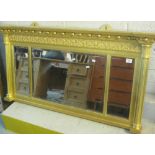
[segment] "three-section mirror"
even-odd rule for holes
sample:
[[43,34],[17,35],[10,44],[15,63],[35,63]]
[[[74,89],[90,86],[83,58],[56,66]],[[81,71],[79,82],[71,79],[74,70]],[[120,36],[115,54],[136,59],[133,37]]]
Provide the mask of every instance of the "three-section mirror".
[[[51,103],[60,104],[93,111],[100,113],[103,113],[104,109],[105,82],[106,76],[106,72],[107,58],[106,56],[75,52],[76,51],[69,51],[53,50],[37,48],[31,48],[31,52],[32,68],[28,68],[29,61],[28,48],[23,47],[15,46],[14,51],[16,75],[15,79],[16,83],[16,93],[23,95],[30,95],[30,86],[32,90],[32,97],[37,98],[48,101]],[[111,57],[110,75],[109,84],[108,94],[107,105],[107,114],[110,115],[123,117],[128,119],[129,115],[130,106],[134,67],[134,60],[125,58]],[[29,84],[29,69],[32,73],[32,85]]]

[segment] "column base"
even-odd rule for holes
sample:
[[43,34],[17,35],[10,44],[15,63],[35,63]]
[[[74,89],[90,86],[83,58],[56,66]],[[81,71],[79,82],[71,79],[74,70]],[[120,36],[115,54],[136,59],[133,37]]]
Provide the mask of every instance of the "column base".
[[14,98],[10,95],[6,95],[8,96],[4,97],[4,100],[8,102],[10,102],[14,101]]
[[142,127],[140,126],[136,126],[138,127],[130,128],[130,132],[134,134],[140,134],[142,129]]

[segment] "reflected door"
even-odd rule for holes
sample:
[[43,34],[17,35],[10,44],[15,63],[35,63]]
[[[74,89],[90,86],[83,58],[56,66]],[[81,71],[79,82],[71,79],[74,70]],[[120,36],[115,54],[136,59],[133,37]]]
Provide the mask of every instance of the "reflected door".
[[134,59],[124,58],[112,57],[111,64],[110,79],[109,88],[108,107],[108,114],[116,115],[119,116],[127,118],[129,117],[130,104],[131,100],[132,85],[133,81],[134,67]]

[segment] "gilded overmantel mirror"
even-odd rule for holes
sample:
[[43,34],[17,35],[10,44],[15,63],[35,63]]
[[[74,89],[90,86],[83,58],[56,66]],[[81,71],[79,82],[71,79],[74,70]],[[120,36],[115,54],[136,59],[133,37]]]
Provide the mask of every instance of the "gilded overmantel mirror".
[[151,46],[154,41],[154,34],[119,32],[112,31],[90,30],[56,29],[35,27],[0,27],[0,32],[3,36],[6,55],[6,64],[8,91],[5,99],[9,101],[15,101],[36,106],[43,108],[76,116],[95,121],[125,128],[136,133],[141,131],[141,122],[143,107],[148,65],[150,56]]

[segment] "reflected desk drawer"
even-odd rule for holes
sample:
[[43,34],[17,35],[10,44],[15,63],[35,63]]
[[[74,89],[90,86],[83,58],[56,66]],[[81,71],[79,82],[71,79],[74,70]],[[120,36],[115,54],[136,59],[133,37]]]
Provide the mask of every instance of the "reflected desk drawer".
[[68,70],[68,74],[78,75],[82,76],[86,76],[87,74],[87,70],[86,65],[73,64],[71,65],[70,66]]

